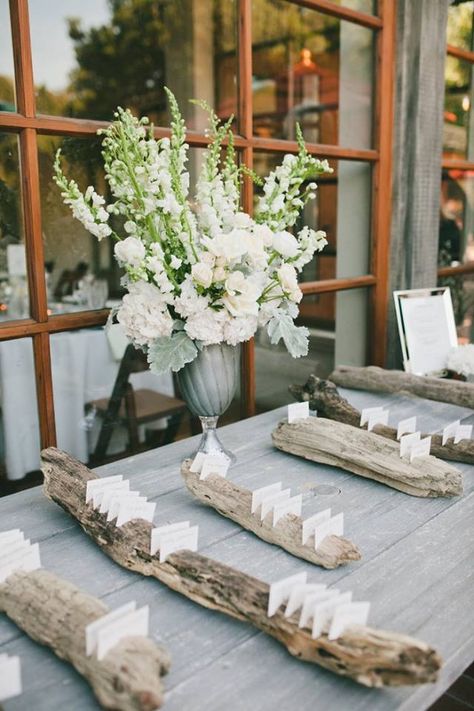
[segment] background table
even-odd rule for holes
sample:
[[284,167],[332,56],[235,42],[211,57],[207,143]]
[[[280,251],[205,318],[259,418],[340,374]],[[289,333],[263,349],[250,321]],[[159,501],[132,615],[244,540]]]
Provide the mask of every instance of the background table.
[[[165,711],[274,711],[278,709],[305,711],[390,711],[394,709],[422,711],[441,695],[474,659],[474,621],[472,613],[473,570],[474,468],[464,465],[465,495],[454,499],[420,499],[331,467],[311,463],[272,449],[270,433],[285,411],[279,409],[222,429],[222,439],[238,456],[238,464],[228,472],[231,479],[252,489],[281,479],[295,493],[316,484],[329,484],[341,491],[337,495],[304,499],[304,515],[331,505],[334,513],[344,511],[346,534],[362,549],[362,561],[327,572],[264,542],[193,499],[184,487],[179,472],[180,461],[191,453],[197,439],[180,442],[102,467],[101,474],[121,473],[129,477],[133,486],[158,503],[154,522],[161,524],[187,519],[199,526],[199,551],[269,582],[306,569],[310,580],[353,591],[354,599],[372,601],[370,624],[415,636],[436,647],[445,661],[437,684],[397,688],[369,689],[312,665],[293,659],[281,645],[253,627],[205,609],[154,580],[124,570],[107,558],[66,513],[44,498],[39,488],[0,499],[0,530],[20,527],[31,540],[40,542],[43,565],[114,607],[132,599],[150,605],[152,638],[166,646],[172,657],[172,668],[166,679]],[[99,708],[87,685],[72,668],[26,637],[15,625],[0,615],[0,652],[21,655],[25,693],[5,703],[5,711],[50,711],[53,707],[81,711]],[[391,404],[390,422],[417,414],[423,431],[437,429],[459,417],[473,422],[473,412],[449,405],[396,396],[342,391],[356,407]]]

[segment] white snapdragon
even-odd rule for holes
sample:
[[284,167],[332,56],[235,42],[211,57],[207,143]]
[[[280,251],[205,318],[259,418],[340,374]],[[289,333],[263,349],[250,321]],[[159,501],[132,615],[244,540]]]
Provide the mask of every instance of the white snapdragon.
[[253,228],[253,234],[256,238],[261,240],[263,244],[266,248],[271,247],[273,242],[274,234],[270,228],[265,224],[258,224],[254,223]]
[[183,260],[174,255],[172,255],[170,259],[170,264],[171,268],[176,270],[180,268],[183,264]]
[[132,236],[130,236],[125,239],[115,244],[114,253],[117,259],[122,265],[134,268],[140,267],[145,257],[146,251],[144,244],[140,240]]
[[117,313],[117,319],[121,323],[128,338],[138,346],[148,346],[158,338],[172,335],[173,321],[167,309],[166,304],[159,289],[151,284],[141,281],[129,284],[129,291],[123,298],[122,303]]
[[297,239],[292,234],[287,231],[280,231],[275,234],[273,240],[273,248],[285,258],[293,258],[298,254],[299,248],[299,244]]
[[277,272],[278,280],[285,295],[292,301],[298,303],[301,301],[302,293],[297,280],[297,273],[295,268],[291,264],[284,263],[278,268]]
[[306,226],[298,233],[298,241],[300,245],[300,251],[298,257],[292,263],[295,268],[300,272],[304,265],[311,261],[315,253],[321,251],[327,244],[326,233],[323,231],[316,231]]

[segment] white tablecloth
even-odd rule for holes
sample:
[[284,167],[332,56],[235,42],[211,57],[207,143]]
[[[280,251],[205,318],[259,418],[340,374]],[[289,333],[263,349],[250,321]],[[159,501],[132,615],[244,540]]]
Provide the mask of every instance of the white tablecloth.
[[[101,328],[53,334],[51,338],[51,352],[57,437],[58,446],[82,461],[87,462],[93,439],[91,424],[97,432],[100,422],[92,423],[85,417],[85,404],[96,399],[110,396],[120,363],[114,359],[105,333]],[[0,400],[3,436],[3,458],[9,479],[21,479],[27,472],[40,469],[40,445],[32,344],[29,338],[0,342]],[[134,387],[147,387],[169,395],[173,395],[172,375],[156,376],[148,372],[132,374],[130,379]]]

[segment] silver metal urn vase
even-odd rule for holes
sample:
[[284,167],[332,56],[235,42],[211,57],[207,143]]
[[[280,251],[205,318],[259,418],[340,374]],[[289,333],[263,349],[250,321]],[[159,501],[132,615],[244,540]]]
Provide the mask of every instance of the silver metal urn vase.
[[219,439],[216,431],[218,418],[227,410],[233,400],[238,384],[240,356],[240,347],[223,344],[213,344],[202,348],[195,360],[183,367],[177,374],[178,383],[182,396],[187,403],[191,412],[199,417],[203,430],[203,435],[197,451],[207,454],[214,454],[228,459],[231,463],[235,462],[235,455],[224,448]]

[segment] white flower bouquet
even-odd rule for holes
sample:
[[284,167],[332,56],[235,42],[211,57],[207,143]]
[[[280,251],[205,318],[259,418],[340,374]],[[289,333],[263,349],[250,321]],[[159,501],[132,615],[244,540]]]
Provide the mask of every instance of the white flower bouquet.
[[[302,294],[296,277],[304,265],[327,244],[325,233],[305,227],[294,236],[290,231],[306,202],[315,197],[316,183],[307,181],[331,170],[327,163],[309,155],[298,126],[299,155],[285,155],[281,164],[262,181],[263,195],[259,198],[253,218],[241,210],[240,185],[243,174],[252,172],[237,162],[229,121],[223,125],[205,104],[210,116],[209,143],[197,182],[195,200],[190,200],[185,125],[173,94],[167,90],[172,117],[170,138],[155,139],[147,118],[136,119],[128,110],[118,109],[113,123],[101,132],[104,136],[102,148],[106,177],[113,200],[109,203],[90,186],[83,195],[76,182],[65,177],[61,169],[59,150],[55,162],[55,180],[74,216],[99,240],[109,236],[115,239],[115,257],[126,272],[122,283],[127,291],[116,315],[131,342],[146,350],[151,369],[158,373],[171,369],[176,372],[194,359],[203,346],[219,343],[234,345],[249,340],[260,326],[265,327],[273,344],[282,340],[293,357],[307,355],[309,330],[294,324]],[[112,223],[123,226],[123,236],[113,229]]]

